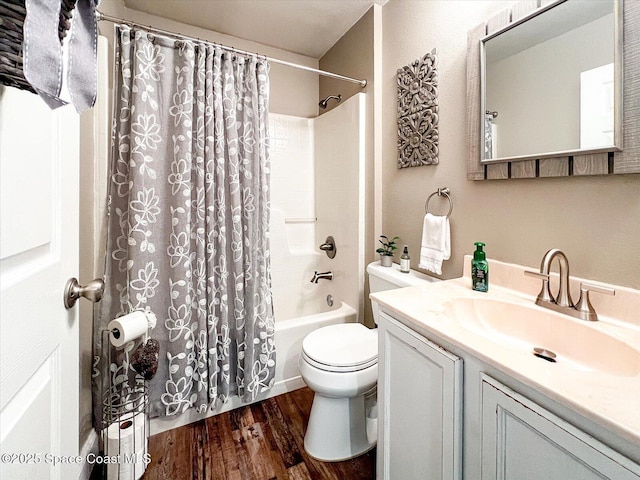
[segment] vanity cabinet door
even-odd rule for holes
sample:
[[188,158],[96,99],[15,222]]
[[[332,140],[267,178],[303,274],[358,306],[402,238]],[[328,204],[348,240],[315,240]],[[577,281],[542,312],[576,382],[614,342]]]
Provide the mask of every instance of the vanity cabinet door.
[[379,324],[379,371],[378,398],[380,413],[378,451],[378,478],[391,480],[438,479],[461,479],[462,360],[409,329],[387,315],[381,313]]
[[482,480],[516,479],[521,480],[573,480],[612,479],[619,480],[640,479],[640,466],[554,415],[537,404],[525,398],[488,376],[482,374]]

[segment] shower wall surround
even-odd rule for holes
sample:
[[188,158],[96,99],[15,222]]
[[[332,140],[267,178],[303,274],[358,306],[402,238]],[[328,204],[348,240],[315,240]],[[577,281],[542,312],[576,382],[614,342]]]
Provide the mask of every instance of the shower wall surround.
[[[271,237],[273,297],[276,322],[309,315],[332,309],[324,301],[329,293],[339,302],[332,308],[338,308],[341,301],[357,309],[363,303],[362,292],[364,264],[363,248],[364,182],[363,174],[364,162],[364,94],[358,94],[326,114],[313,119],[274,114],[270,115],[271,157]],[[338,249],[335,259],[330,259],[318,248],[329,234],[335,237]],[[310,283],[310,279],[316,271],[333,271],[335,277],[329,282]]]
[[271,158],[271,224],[270,229],[272,264],[272,287],[276,322],[307,315],[314,304],[320,305],[320,297],[304,299],[304,289],[310,290],[308,285],[318,254],[315,243],[316,216],[315,205],[313,135],[313,119],[274,114],[270,115]]
[[[314,148],[316,163],[316,176],[315,180],[317,224],[316,231],[316,246],[324,243],[327,236],[331,235],[335,238],[338,253],[334,259],[329,259],[322,251],[318,265],[318,271],[332,270],[335,280],[321,284],[323,298],[329,293],[357,310],[361,321],[365,299],[363,292],[365,265],[365,175],[365,144],[366,114],[365,110],[366,94],[360,93],[342,102],[341,106],[315,119],[315,139]],[[333,292],[326,292],[329,287]]]

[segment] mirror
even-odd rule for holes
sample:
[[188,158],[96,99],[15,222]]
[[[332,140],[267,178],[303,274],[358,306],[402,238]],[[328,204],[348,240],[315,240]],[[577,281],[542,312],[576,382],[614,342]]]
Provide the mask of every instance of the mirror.
[[531,14],[484,38],[481,43],[481,65],[480,153],[482,163],[500,162],[590,153],[622,151],[622,41],[621,14],[617,0],[560,0],[538,9]]

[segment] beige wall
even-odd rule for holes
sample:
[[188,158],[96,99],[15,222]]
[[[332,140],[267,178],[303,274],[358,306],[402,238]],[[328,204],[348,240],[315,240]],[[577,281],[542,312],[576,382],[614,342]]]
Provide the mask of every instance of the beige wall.
[[[336,95],[341,94],[343,102],[357,93],[366,92],[365,112],[366,117],[365,150],[365,250],[364,261],[365,265],[375,260],[374,199],[374,99],[375,80],[374,69],[375,57],[374,53],[375,35],[380,35],[381,31],[376,32],[376,22],[381,13],[381,7],[375,5],[318,61],[320,69],[359,79],[367,79],[367,85],[364,89],[357,84],[322,76],[319,80],[319,99],[323,99],[330,95]],[[362,300],[365,306],[364,315],[365,323],[372,325],[372,315],[370,302]],[[319,109],[320,116],[339,105],[331,99],[326,110]],[[368,300],[368,282],[365,275],[365,284],[364,297]]]
[[[570,261],[572,275],[633,287],[640,289],[640,175],[472,182],[466,180],[466,36],[468,30],[512,4],[497,0],[479,1],[391,0],[382,8],[383,40],[382,110],[383,233],[398,236],[409,245],[413,267],[417,265],[424,205],[427,196],[441,186],[449,186],[454,204],[454,210],[451,218],[452,258],[443,265],[443,279],[462,275],[463,254],[473,252],[473,241],[484,241],[489,258],[537,267],[546,249],[556,247],[564,250]],[[420,57],[434,47],[439,48],[439,99],[440,165],[397,170],[395,69]],[[445,211],[446,203],[443,199],[441,211]],[[434,199],[433,209],[439,207]]]
[[[358,79],[367,79],[368,85],[363,89],[360,85],[324,76],[319,77],[319,100],[325,98],[329,95],[336,95],[341,94],[343,101],[357,93],[372,91],[374,53],[373,48],[374,22],[374,8],[370,8],[352,28],[328,51],[320,58],[319,69]],[[334,108],[339,104],[331,99],[326,110],[319,109],[318,113],[322,114]]]

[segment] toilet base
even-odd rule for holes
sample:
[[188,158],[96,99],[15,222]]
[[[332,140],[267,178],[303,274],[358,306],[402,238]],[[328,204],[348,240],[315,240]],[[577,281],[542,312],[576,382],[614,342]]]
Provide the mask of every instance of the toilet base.
[[375,447],[377,439],[377,423],[376,392],[375,387],[369,394],[348,398],[331,398],[315,393],[307,429],[304,440],[304,447],[307,453],[314,458],[322,461],[333,462],[347,460],[363,454]]

